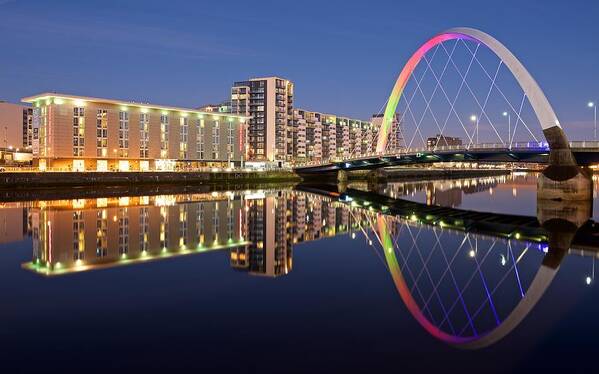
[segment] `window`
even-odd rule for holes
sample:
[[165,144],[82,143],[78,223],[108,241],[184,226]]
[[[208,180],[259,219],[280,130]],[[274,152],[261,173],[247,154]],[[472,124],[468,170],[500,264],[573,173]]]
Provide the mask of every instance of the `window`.
[[84,107],[75,107],[73,110],[73,156],[79,157],[84,156],[84,151],[85,139],[84,141],[85,133],[85,128]]
[[129,155],[128,151],[129,145],[129,116],[128,112],[124,111],[119,111],[119,150],[118,157],[128,157]]
[[234,126],[232,121],[228,121],[227,134],[227,151],[232,157],[234,150],[233,142],[234,140]]
[[197,121],[197,144],[196,142],[197,148],[197,158],[201,160],[204,159],[204,121],[205,120],[201,119]]
[[98,109],[97,112],[96,122],[96,126],[97,134],[96,133],[97,141],[97,156],[104,157],[108,156],[108,136],[107,131],[108,125],[107,110],[103,109]]
[[[39,145],[39,156],[44,157],[42,156],[47,156],[48,152],[47,153],[48,138],[47,140],[48,130],[48,106],[42,106],[39,110],[39,121],[40,121],[38,133]],[[42,161],[44,160],[39,160]]]
[[180,120],[180,135],[179,154],[179,158],[184,160],[188,158],[187,148],[188,146],[188,119],[185,117],[181,117]]
[[140,128],[140,158],[149,158],[149,114],[145,113],[141,113],[140,116],[139,126]]
[[212,128],[212,153],[213,159],[218,159],[219,154],[220,138],[220,126],[218,121],[215,121]]
[[160,158],[167,158],[168,156],[169,129],[169,120],[168,115],[162,114],[160,118]]

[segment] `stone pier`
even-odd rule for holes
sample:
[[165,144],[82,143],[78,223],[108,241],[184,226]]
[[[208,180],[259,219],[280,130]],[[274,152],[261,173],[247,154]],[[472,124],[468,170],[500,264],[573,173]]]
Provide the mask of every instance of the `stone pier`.
[[546,138],[550,146],[549,165],[542,173],[537,182],[537,200],[592,201],[592,175],[589,169],[580,167],[577,163],[571,150],[566,136],[560,126],[555,126],[543,131]]

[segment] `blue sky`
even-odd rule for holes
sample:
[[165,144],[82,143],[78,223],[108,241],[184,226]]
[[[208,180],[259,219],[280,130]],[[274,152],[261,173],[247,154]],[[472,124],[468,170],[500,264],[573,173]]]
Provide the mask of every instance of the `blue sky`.
[[365,118],[380,109],[404,63],[418,46],[435,33],[454,26],[476,27],[491,34],[508,46],[530,71],[544,90],[566,129],[580,136],[592,125],[592,112],[585,106],[588,99],[599,98],[599,3],[579,0],[563,1],[493,1],[471,0],[437,1],[235,1],[217,2],[172,0],[168,1],[139,0],[123,1],[0,0],[0,99],[17,102],[21,97],[49,90],[84,95],[120,98],[191,107],[228,98],[231,82],[255,76],[280,75],[296,82],[296,104],[310,109]]

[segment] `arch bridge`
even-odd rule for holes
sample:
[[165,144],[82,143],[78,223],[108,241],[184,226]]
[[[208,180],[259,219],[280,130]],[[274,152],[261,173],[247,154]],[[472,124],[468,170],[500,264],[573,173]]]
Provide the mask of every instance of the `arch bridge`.
[[[351,152],[343,152],[343,156],[328,162],[297,165],[293,170],[305,179],[321,178],[325,174],[343,175],[346,171],[361,170],[370,170],[399,165],[454,161],[473,162],[509,162],[544,163],[548,165],[539,181],[539,197],[550,199],[589,200],[592,194],[589,171],[582,167],[599,161],[599,142],[578,142],[570,143],[555,112],[538,84],[514,54],[495,38],[479,30],[470,28],[453,28],[436,35],[424,43],[409,59],[401,71],[385,105],[381,123],[374,138],[358,142]],[[512,112],[516,120],[512,130],[511,121],[506,139],[501,135],[502,131],[487,113],[491,94],[496,92],[510,111],[503,114],[511,118]],[[520,106],[512,104],[505,90],[498,85],[497,80],[502,67],[506,69],[523,93]],[[490,87],[483,96],[475,94],[474,84],[469,84],[467,79],[476,64],[480,65],[481,70],[490,82]],[[458,113],[458,100],[463,91],[468,91],[473,99],[471,106],[479,115],[471,115],[472,127],[462,121],[463,113]],[[477,57],[480,45],[486,47],[499,61],[496,71],[489,73]],[[453,66],[458,75],[455,97],[451,98],[443,83],[449,65]],[[537,121],[545,141],[539,139],[525,121],[523,111],[526,101],[532,110],[531,115]],[[448,145],[446,133],[453,122],[462,134],[466,144]],[[427,144],[422,128],[426,118],[436,126],[437,135],[435,144]],[[458,46],[465,46],[467,68],[460,70],[454,62],[454,55]],[[433,110],[433,100],[438,97],[449,110],[447,115],[439,119]],[[422,117],[417,119],[411,107],[418,92],[424,98]],[[422,87],[425,76],[430,71],[433,76],[435,85],[431,95],[427,95]],[[479,132],[486,130],[500,141],[495,143],[480,143]],[[433,59],[444,51],[448,58],[442,69],[435,71]],[[515,142],[519,124],[521,130],[533,137],[533,141]],[[407,135],[408,112],[413,120],[413,132]],[[415,91],[411,96],[405,94],[406,88],[411,81]],[[402,98],[406,103],[403,114],[398,114],[398,106]],[[425,66],[424,73],[421,77],[416,76],[417,66]],[[413,145],[418,138],[423,141],[420,147]],[[363,152],[363,142],[368,142],[367,151]],[[370,149],[376,143],[376,149]]]

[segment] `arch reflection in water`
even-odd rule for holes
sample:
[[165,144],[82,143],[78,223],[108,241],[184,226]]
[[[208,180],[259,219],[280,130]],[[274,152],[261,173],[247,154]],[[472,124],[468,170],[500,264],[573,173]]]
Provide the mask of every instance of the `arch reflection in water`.
[[417,203],[352,189],[345,187],[339,199],[359,211],[371,212],[371,231],[363,230],[369,242],[378,241],[388,267],[400,296],[410,312],[427,332],[445,342],[462,348],[480,348],[493,344],[511,332],[535,306],[551,283],[564,256],[568,253],[590,255],[593,264],[599,248],[597,225],[590,220],[591,202],[538,202],[537,209],[538,218],[502,214],[484,213]]
[[[502,338],[518,325],[538,301],[552,281],[558,267],[545,265],[547,246],[543,244],[508,240],[456,232],[435,227],[425,227],[407,222],[398,223],[380,214],[377,218],[377,230],[388,266],[399,293],[411,314],[430,334],[447,343],[468,348],[479,348],[492,344]],[[432,243],[429,235],[422,235],[423,230],[432,233]]]

